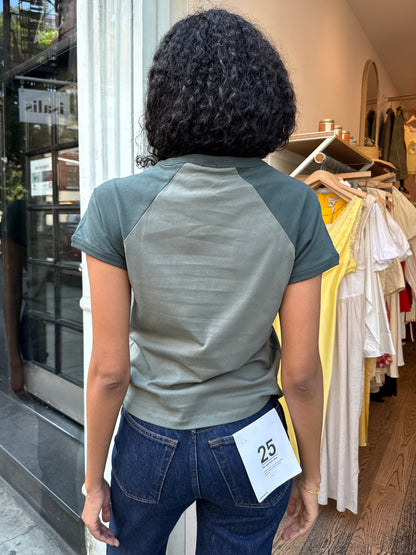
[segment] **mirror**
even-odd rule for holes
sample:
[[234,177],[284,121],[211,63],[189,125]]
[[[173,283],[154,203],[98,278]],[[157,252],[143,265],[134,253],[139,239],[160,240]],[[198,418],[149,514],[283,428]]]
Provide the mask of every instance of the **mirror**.
[[377,113],[379,89],[378,73],[374,60],[368,60],[365,65],[363,74],[362,85],[361,107],[360,130],[360,145],[371,147],[377,147],[377,119],[378,121]]

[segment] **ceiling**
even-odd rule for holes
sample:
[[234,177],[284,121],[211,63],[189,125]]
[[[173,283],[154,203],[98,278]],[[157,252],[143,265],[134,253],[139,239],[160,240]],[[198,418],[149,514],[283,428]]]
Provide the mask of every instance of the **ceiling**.
[[416,0],[347,0],[382,62],[396,88],[399,95],[416,95]]

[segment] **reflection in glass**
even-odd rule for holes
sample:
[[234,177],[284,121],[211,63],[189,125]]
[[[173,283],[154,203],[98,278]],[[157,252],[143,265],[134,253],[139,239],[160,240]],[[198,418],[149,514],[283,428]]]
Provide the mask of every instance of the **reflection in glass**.
[[58,296],[60,304],[60,312],[59,317],[63,319],[73,321],[82,324],[82,311],[79,304],[82,293],[82,281],[81,272],[77,271],[60,271]]
[[30,313],[24,313],[21,325],[22,329],[22,354],[24,359],[34,362],[43,366],[47,366],[51,369],[55,369],[55,325],[42,319],[33,317]]
[[55,300],[54,277],[54,272],[53,268],[49,266],[39,265],[31,263],[29,266],[29,278],[28,303],[30,309],[46,313],[52,316],[55,314]]
[[54,244],[53,221],[53,216],[51,212],[43,211],[30,211],[29,219],[30,223],[29,230],[29,250],[28,255],[32,258],[50,261],[54,261]]
[[[64,112],[60,111],[57,112],[57,119],[56,119],[58,135],[58,141],[60,144],[78,140],[78,121],[77,90],[77,86],[75,82],[59,90],[61,95],[65,98],[67,108]],[[72,57],[76,57],[76,51],[73,49]],[[76,60],[68,60],[71,62],[76,64]]]
[[57,161],[58,175],[59,205],[65,205],[79,207],[80,198],[79,189],[79,152],[77,147],[72,149],[63,150],[58,152]]
[[41,204],[50,204],[53,200],[53,185],[52,162],[52,158],[50,154],[45,155],[40,155],[30,158],[29,163],[30,203],[38,205]]
[[58,255],[59,261],[74,262],[81,262],[81,252],[77,249],[71,246],[71,238],[80,220],[80,216],[78,212],[68,212],[70,211],[64,213],[60,212],[58,217],[59,225],[59,234]]
[[3,40],[7,46],[4,50],[4,69],[7,70],[45,51],[63,39],[67,39],[76,33],[76,0],[66,0],[54,2],[47,0],[25,1],[19,0],[19,2],[8,2],[9,8],[3,12],[7,18],[7,25],[4,25]]
[[52,126],[47,123],[25,123],[26,131],[25,135],[27,143],[26,150],[34,150],[50,146],[51,144],[51,132]]
[[83,382],[83,351],[82,332],[76,331],[72,329],[61,326],[60,328],[61,362],[61,374],[66,378],[78,385],[82,386]]
[[[46,322],[42,324],[45,326],[46,343],[45,362],[43,362],[56,371],[56,364],[55,341],[55,325],[51,323],[46,323]],[[32,359],[36,362],[42,363],[43,361],[37,358]]]

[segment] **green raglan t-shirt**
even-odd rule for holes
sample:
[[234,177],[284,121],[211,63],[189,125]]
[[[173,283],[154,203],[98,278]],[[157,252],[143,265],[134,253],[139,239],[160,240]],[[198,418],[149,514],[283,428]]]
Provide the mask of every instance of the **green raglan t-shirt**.
[[72,239],[73,246],[100,260],[127,270],[133,293],[130,333],[131,381],[124,403],[125,409],[144,421],[173,429],[190,429],[221,424],[245,418],[260,410],[272,395],[282,395],[276,382],[281,350],[272,326],[287,285],[317,276],[338,263],[338,256],[324,225],[317,196],[308,186],[274,169],[258,158],[217,157],[205,155],[188,155],[165,160],[139,174],[106,182],[94,190],[87,209]]

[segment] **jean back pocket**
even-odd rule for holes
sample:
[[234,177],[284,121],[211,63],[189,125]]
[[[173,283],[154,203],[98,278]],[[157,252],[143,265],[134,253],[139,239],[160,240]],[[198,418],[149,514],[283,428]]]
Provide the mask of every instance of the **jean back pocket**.
[[208,441],[209,446],[235,505],[239,507],[267,508],[276,505],[284,496],[291,484],[291,479],[277,488],[267,496],[265,500],[259,503],[254,492],[242,460],[235,443],[233,436],[226,436]]
[[177,445],[178,441],[149,430],[125,410],[123,410],[121,421],[115,440],[112,458],[112,476],[126,496],[137,501],[154,504],[159,502],[164,482]]

